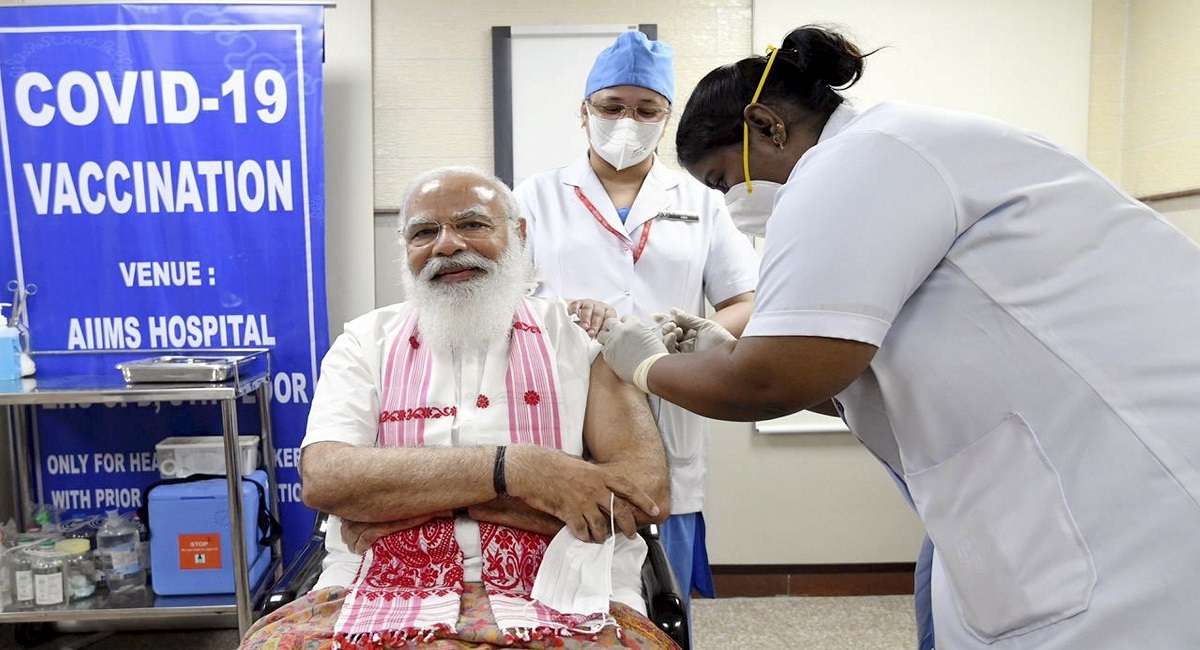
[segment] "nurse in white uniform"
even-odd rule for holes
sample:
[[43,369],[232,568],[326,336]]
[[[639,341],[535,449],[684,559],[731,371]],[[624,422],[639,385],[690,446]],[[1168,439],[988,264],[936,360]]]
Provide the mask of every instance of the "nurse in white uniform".
[[726,420],[757,420],[832,402],[864,444],[905,481],[934,544],[932,599],[938,649],[1200,649],[1200,249],[1147,207],[1125,194],[1084,161],[1034,134],[982,117],[887,103],[856,113],[834,91],[855,82],[863,71],[860,51],[837,34],[812,27],[793,31],[773,58],[753,57],[713,71],[698,84],[681,119],[677,143],[682,164],[697,178],[739,200],[732,207],[747,220],[771,214],[754,313],[739,342],[710,321],[680,314],[676,319],[702,352],[666,355],[658,330],[627,319],[607,321],[601,337],[609,364],[623,377],[691,411]]
[[[580,113],[590,141],[590,149],[571,165],[534,175],[514,189],[528,227],[528,246],[538,272],[539,294],[567,298],[593,336],[600,328],[607,312],[650,320],[652,314],[676,307],[702,314],[706,300],[716,307],[715,321],[739,334],[750,316],[759,260],[747,238],[737,233],[721,195],[683,173],[667,167],[654,153],[667,123],[674,98],[673,53],[668,43],[650,40],[639,31],[627,31],[599,55],[586,81]],[[713,595],[704,540],[703,508],[706,470],[707,424],[703,418],[653,397],[650,402],[663,436],[671,470],[671,518],[661,526],[663,542],[686,601],[693,586],[706,595]]]

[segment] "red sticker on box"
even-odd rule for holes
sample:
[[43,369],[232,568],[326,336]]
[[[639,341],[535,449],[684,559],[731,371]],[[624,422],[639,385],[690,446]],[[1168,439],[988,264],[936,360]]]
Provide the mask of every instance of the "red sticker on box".
[[220,542],[220,534],[213,533],[211,534],[182,534],[178,536],[180,559],[179,565],[181,570],[220,569],[222,565],[221,561]]

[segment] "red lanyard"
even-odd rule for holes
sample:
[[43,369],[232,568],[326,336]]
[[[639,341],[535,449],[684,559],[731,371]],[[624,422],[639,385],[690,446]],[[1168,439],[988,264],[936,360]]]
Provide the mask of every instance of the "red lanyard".
[[[599,224],[620,240],[625,250],[631,250],[628,236],[614,229],[586,196],[580,187],[575,186],[575,194]],[[648,220],[641,227],[642,232],[637,246],[633,251],[633,258],[634,264],[639,260],[647,245],[653,220]]]

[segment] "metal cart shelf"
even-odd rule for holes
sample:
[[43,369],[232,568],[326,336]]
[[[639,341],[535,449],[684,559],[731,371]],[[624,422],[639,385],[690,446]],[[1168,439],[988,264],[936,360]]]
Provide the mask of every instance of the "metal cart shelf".
[[281,544],[277,540],[272,547],[272,566],[255,589],[250,583],[244,545],[240,456],[238,449],[237,401],[249,395],[255,394],[260,416],[262,454],[269,483],[269,501],[272,514],[278,518],[278,501],[269,402],[269,371],[257,371],[222,383],[200,384],[126,384],[119,375],[38,377],[0,385],[0,404],[8,413],[12,443],[12,475],[16,484],[13,496],[19,526],[25,531],[32,515],[26,509],[35,499],[30,485],[29,438],[30,407],[48,404],[98,404],[199,401],[218,401],[221,411],[227,473],[235,585],[235,595],[156,597],[148,587],[139,596],[114,599],[102,593],[61,610],[14,611],[0,613],[0,623],[64,623],[145,622],[149,620],[209,619],[236,616],[239,631],[243,636],[253,621],[255,605],[266,590],[282,572]]

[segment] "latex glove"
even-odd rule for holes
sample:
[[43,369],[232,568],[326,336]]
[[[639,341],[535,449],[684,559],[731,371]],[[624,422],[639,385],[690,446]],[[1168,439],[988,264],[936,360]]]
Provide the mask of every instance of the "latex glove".
[[679,352],[702,352],[736,341],[736,337],[715,321],[690,314],[678,308],[672,308],[669,317],[670,321],[675,323],[685,333],[679,341]]
[[645,390],[645,386],[637,384],[634,379],[635,373],[642,364],[652,358],[669,354],[657,327],[644,325],[637,317],[627,315],[621,319],[611,318],[606,321],[597,339],[604,346],[602,354],[609,367],[625,382],[632,383]]
[[669,353],[680,353],[679,342],[685,338],[685,333],[683,329],[671,319],[669,314],[658,313],[653,315],[654,321],[658,324],[664,345]]

